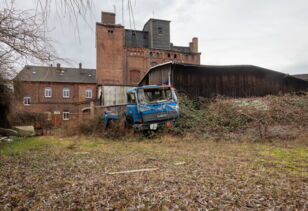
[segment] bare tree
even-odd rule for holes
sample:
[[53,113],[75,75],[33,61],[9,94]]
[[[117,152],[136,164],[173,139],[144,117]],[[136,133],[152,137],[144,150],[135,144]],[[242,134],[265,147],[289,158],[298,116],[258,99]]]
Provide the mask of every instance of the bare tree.
[[0,69],[2,73],[6,72],[9,70],[13,69],[16,64],[28,61],[32,62],[36,60],[41,62],[52,61],[57,59],[55,51],[51,44],[50,40],[47,39],[46,35],[46,31],[44,25],[44,21],[41,17],[36,14],[31,14],[30,11],[19,11],[15,9],[13,5],[9,8],[5,8],[0,11]]
[[59,16],[63,17],[64,16],[59,14],[65,14],[68,19],[73,23],[74,28],[78,30],[78,17],[82,18],[87,23],[87,14],[91,14],[92,8],[92,1],[88,0],[63,0],[59,1],[53,0],[36,0],[36,7],[32,10],[18,10],[15,8],[14,1],[0,0],[5,7],[0,10],[0,71],[2,74],[11,72],[11,70],[19,64],[23,64],[26,62],[47,62],[54,61],[61,58],[58,57],[50,39],[46,36],[48,32],[47,22],[49,17],[49,13],[53,7]]

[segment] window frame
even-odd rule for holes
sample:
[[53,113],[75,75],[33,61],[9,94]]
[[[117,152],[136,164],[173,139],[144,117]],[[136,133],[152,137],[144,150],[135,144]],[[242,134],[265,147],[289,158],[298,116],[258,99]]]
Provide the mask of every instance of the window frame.
[[69,120],[70,112],[68,111],[63,111],[62,114],[62,120],[66,120],[65,121]]
[[[63,98],[70,98],[70,88],[68,87],[64,87],[62,91],[62,94]],[[67,93],[67,95],[64,94]]]
[[[23,104],[27,106],[30,106],[31,104],[31,97],[29,96],[24,96],[23,99]],[[28,102],[27,100],[28,103],[25,103],[27,98]]]
[[[44,97],[47,98],[51,98],[52,96],[52,88],[50,87],[45,87],[44,92]],[[48,92],[50,95],[47,95]]]
[[[92,92],[92,88],[86,88],[85,93],[85,98],[90,99],[94,98],[93,97]],[[88,93],[90,93],[90,96],[88,96]]]

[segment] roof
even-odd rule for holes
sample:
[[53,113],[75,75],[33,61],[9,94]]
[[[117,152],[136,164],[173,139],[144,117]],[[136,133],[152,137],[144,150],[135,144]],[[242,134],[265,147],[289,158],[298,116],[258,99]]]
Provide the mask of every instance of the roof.
[[291,75],[294,77],[299,78],[304,80],[308,80],[308,74],[297,74],[295,75]]
[[195,64],[181,63],[170,61],[169,62],[163,63],[152,67],[147,71],[139,82],[139,86],[140,86],[151,70],[155,69],[159,67],[171,65],[173,66],[177,66],[192,67],[189,71],[197,70],[200,69],[205,71],[208,70],[216,71],[231,72],[233,71],[238,72],[239,70],[246,71],[253,71],[251,72],[261,71],[280,75],[284,77],[288,77],[297,79],[305,81],[305,79],[280,72],[260,67],[253,65],[203,65]]
[[94,69],[72,68],[65,68],[61,67],[59,72],[56,69],[56,67],[44,66],[34,66],[26,65],[17,75],[14,80],[26,81],[49,82],[55,82],[78,83],[96,83],[96,70]]

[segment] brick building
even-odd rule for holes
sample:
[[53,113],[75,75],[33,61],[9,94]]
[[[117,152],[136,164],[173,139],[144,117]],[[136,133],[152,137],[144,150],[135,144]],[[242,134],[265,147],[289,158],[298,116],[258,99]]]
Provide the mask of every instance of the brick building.
[[198,52],[198,39],[194,37],[187,47],[179,46],[174,46],[170,41],[170,21],[155,19],[149,19],[145,24],[142,30],[125,29],[123,25],[115,24],[115,13],[102,12],[102,19],[100,23],[96,23],[96,58],[97,66],[96,64],[97,85],[136,85],[149,68],[154,65],[172,61],[194,64],[200,64],[200,57],[201,53]]
[[91,102],[95,102],[97,106],[103,109],[109,106],[126,104],[126,90],[132,86],[137,85],[139,81],[151,66],[171,61],[183,62],[194,64],[200,64],[200,57],[201,53],[198,52],[198,39],[194,37],[187,47],[179,46],[174,46],[170,41],[170,21],[165,20],[151,19],[147,21],[141,31],[136,30],[126,29],[121,25],[115,24],[115,13],[102,12],[102,21],[96,24],[96,69],[85,69],[80,66],[79,68],[62,68],[58,63],[57,67],[47,66],[25,66],[21,72],[15,77],[15,84],[22,90],[21,94],[17,97],[15,105],[16,111],[26,111],[46,114],[53,125],[60,126],[86,118],[89,114],[90,110],[94,112],[94,109],[90,109]]
[[96,84],[95,69],[83,69],[80,64],[80,68],[62,68],[58,63],[57,67],[47,66],[25,66],[19,74],[14,78],[15,90],[21,90],[20,94],[16,96],[15,108],[16,112],[25,111],[39,113],[45,113],[50,121],[57,126],[63,125],[85,118],[89,116],[91,102],[95,101],[97,95]]

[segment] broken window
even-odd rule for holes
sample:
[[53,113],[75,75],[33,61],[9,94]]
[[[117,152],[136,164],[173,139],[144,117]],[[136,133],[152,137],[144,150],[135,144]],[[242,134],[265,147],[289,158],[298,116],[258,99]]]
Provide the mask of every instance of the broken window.
[[158,34],[163,34],[163,30],[162,27],[158,27]]
[[31,103],[31,97],[27,96],[25,96],[23,100],[23,104],[26,105],[30,105]]
[[63,111],[63,120],[69,120],[69,116],[70,112],[68,111]]
[[67,87],[63,88],[63,98],[69,98],[70,96],[70,92],[69,88],[65,88]]
[[166,88],[164,87],[160,88],[156,88],[144,89],[139,89],[138,92],[138,100],[140,104],[144,104],[160,102],[168,101],[172,99],[172,95],[171,88],[169,87]]
[[45,97],[47,98],[51,98],[52,96],[52,88],[50,87],[45,87]]
[[134,93],[129,93],[128,95],[127,93],[128,100],[128,104],[136,104],[136,98]]
[[92,98],[92,89],[90,88],[86,88],[86,98]]

